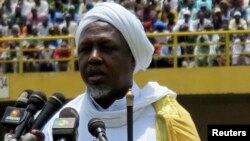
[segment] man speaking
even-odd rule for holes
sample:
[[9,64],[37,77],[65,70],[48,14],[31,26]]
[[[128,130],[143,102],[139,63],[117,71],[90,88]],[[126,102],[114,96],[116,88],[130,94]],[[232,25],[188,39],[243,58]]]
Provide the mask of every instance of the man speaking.
[[[140,70],[145,70],[151,62],[154,49],[147,37],[140,21],[129,11],[118,4],[114,3],[105,2],[96,4],[94,8],[89,11],[80,21],[77,30],[75,39],[79,61],[79,69],[82,78],[87,87],[86,92],[80,95],[68,103],[65,107],[71,107],[76,109],[80,117],[78,132],[78,141],[90,141],[94,139],[88,131],[88,121],[94,118],[98,118],[103,121],[106,127],[106,135],[109,141],[127,141],[126,93],[130,88],[134,96],[133,123],[133,141],[199,141],[200,139],[195,126],[190,115],[176,100],[176,93],[164,86],[160,86],[157,82],[148,82],[141,90],[133,79],[133,75]],[[45,127],[43,131],[45,135],[45,141],[52,141],[52,128],[54,119],[58,117],[57,113]]]

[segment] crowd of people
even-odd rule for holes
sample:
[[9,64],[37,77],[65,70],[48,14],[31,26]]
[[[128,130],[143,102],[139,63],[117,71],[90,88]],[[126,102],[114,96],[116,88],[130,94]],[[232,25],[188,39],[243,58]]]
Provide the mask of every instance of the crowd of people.
[[150,5],[148,9],[141,14],[137,14],[142,21],[147,32],[159,33],[160,32],[168,33],[177,32],[198,32],[221,31],[215,34],[203,34],[189,35],[188,33],[183,36],[178,36],[177,41],[178,45],[174,51],[173,44],[174,36],[161,36],[152,38],[151,41],[155,46],[156,50],[155,54],[159,56],[169,56],[167,57],[158,57],[153,65],[160,67],[173,67],[173,54],[176,53],[178,58],[177,63],[178,67],[184,67],[189,68],[207,66],[226,66],[226,35],[221,33],[228,30],[234,31],[236,30],[235,34],[230,34],[229,41],[229,46],[228,50],[231,54],[230,61],[230,65],[248,65],[250,61],[249,52],[250,54],[250,38],[249,33],[237,34],[237,30],[246,30],[250,29],[250,2],[246,0],[172,0],[162,0],[160,8]]
[[[115,0],[115,2],[120,4],[137,16],[142,23],[146,32],[158,33],[208,31],[221,30],[241,30],[250,28],[250,5],[248,0],[164,0],[158,1],[150,0],[146,1],[138,0]],[[23,37],[72,35],[74,36],[79,22],[86,12],[95,6],[98,1],[94,0],[90,1],[74,0],[0,0],[0,37]],[[0,63],[0,73],[9,73],[18,72],[18,60],[24,59],[24,72],[57,71],[65,71],[69,70],[68,61],[33,61],[36,59],[53,59],[68,58],[76,53],[69,40],[56,39],[54,40],[47,40],[9,41],[0,41],[0,60],[14,60],[14,63]],[[219,44],[225,42],[225,36],[221,34],[188,36],[188,35],[178,37],[178,45],[176,52],[178,59],[178,67],[222,66],[226,63],[225,52],[225,44]],[[150,67],[173,67],[173,36],[156,36],[150,38],[151,43],[155,46],[155,55],[164,56],[155,58]],[[235,65],[250,64],[250,37],[246,34],[235,34],[230,36],[231,61],[231,65]],[[33,51],[25,51],[20,55],[19,49],[30,49]]]

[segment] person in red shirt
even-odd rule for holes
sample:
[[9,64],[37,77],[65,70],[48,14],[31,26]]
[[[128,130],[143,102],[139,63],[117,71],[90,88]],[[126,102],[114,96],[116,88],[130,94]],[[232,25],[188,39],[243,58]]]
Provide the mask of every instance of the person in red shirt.
[[[69,44],[65,42],[62,42],[61,45],[61,47],[56,48],[54,54],[54,58],[58,59],[69,59],[71,55],[71,50]],[[68,64],[69,60],[59,60],[58,63],[59,72],[60,71],[67,71],[68,69]]]

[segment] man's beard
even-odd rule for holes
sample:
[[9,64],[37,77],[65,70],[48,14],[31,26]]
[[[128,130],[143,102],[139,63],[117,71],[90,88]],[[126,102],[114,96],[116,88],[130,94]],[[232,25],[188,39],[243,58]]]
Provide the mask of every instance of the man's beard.
[[91,95],[93,99],[100,99],[107,98],[110,92],[111,92],[111,88],[109,86],[105,85],[101,85],[99,86],[88,86],[87,89],[87,93]]

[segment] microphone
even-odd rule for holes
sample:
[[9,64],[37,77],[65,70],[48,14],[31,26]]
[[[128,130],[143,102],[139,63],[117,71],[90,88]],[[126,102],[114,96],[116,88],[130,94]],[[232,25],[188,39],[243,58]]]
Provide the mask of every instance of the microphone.
[[78,129],[77,129],[79,125],[79,115],[76,110],[70,107],[66,107],[60,112],[59,116],[60,117],[55,119],[52,128],[53,140],[56,141],[76,141],[78,136]]
[[29,129],[30,125],[34,117],[35,113],[43,107],[47,99],[44,93],[39,91],[35,91],[30,97],[28,101],[28,105],[26,109],[24,117],[21,119],[20,123],[16,128],[15,130],[14,139],[19,140],[21,136],[25,133],[26,133],[27,129]]
[[27,133],[22,137],[21,141],[44,141],[45,137],[42,131],[38,130],[33,130],[29,133]]
[[106,138],[106,133],[105,129],[106,130],[104,122],[100,119],[96,118],[91,119],[88,123],[88,129],[92,136],[96,137],[96,139],[98,139],[100,141],[108,141],[107,136]]
[[5,127],[11,130],[15,130],[15,129],[18,125],[20,122],[20,121],[24,115],[25,109],[27,106],[28,100],[31,95],[33,92],[33,91],[29,89],[25,89],[27,90],[22,91],[20,95],[14,105],[15,106],[10,106],[6,107],[5,112],[1,120],[1,124]]
[[22,91],[15,104],[13,105],[16,107],[22,108],[26,108],[28,103],[28,100],[34,91],[29,89],[25,89],[27,90]]
[[34,121],[32,125],[31,130],[33,129],[40,130],[41,130],[51,117],[63,106],[66,100],[65,99],[64,95],[58,92],[54,93],[51,97],[50,96],[47,102],[45,104],[43,108],[37,117]]

